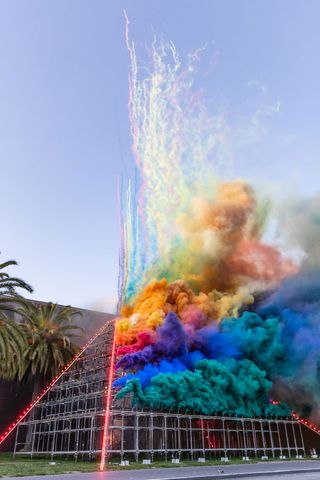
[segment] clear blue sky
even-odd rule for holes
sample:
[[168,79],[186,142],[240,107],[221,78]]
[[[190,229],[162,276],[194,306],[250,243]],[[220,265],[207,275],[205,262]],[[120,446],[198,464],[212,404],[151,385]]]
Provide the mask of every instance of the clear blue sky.
[[235,174],[272,183],[306,194],[316,193],[319,185],[320,39],[320,2],[316,0],[101,0],[0,0],[0,148],[2,211],[0,251],[2,259],[15,258],[21,266],[14,271],[31,283],[35,289],[34,298],[90,308],[97,304],[109,310],[116,298],[119,238],[116,186],[117,175],[129,168],[131,160],[129,128],[127,117],[127,79],[129,63],[125,46],[123,7],[130,18],[131,36],[138,44],[151,44],[152,30],[173,42],[182,54],[207,43],[206,68],[211,55],[215,60],[214,74],[203,73],[203,85],[209,103],[217,98],[226,105],[230,115],[241,112],[256,94],[253,85],[261,83],[267,90],[267,96],[280,102],[280,112],[268,119],[268,130],[259,143],[240,149],[235,164]]

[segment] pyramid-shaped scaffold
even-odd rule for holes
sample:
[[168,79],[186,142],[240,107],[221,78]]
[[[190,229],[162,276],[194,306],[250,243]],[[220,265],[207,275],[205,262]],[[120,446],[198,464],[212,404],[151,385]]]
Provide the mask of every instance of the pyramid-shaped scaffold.
[[[181,412],[161,412],[136,410],[131,407],[130,400],[116,401],[110,387],[112,383],[114,358],[114,338],[115,320],[110,320],[88,343],[85,347],[24,412],[8,430],[5,435],[16,429],[15,454],[30,456],[68,456],[89,458],[102,458],[102,465],[108,455],[117,456],[122,459],[127,458],[159,458],[166,459],[187,457],[193,459],[197,458],[241,456],[247,458],[292,458],[305,456],[305,444],[306,428],[313,430],[314,438],[319,439],[319,430],[303,423],[303,419],[295,415],[289,418],[276,419],[266,418],[248,418],[194,415]],[[311,446],[317,447],[316,442]]]

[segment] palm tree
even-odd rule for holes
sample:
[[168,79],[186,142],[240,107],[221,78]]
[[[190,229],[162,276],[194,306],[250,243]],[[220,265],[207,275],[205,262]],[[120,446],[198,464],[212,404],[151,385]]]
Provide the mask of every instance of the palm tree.
[[31,286],[21,279],[16,277],[11,277],[8,273],[3,270],[6,268],[12,266],[16,266],[19,264],[14,260],[10,260],[0,264],[0,298],[10,298],[18,296],[17,291],[16,293],[16,288],[21,288],[31,293],[34,291]]
[[15,289],[20,288],[26,290],[31,293],[33,288],[21,279],[16,277],[11,277],[5,270],[7,267],[16,266],[18,262],[10,260],[0,264],[0,378],[7,379],[11,379],[15,377],[19,369],[22,365],[24,352],[26,347],[26,339],[20,325],[8,317],[9,312],[17,312],[17,306],[22,298]]
[[40,387],[47,380],[55,376],[72,357],[76,354],[78,347],[73,341],[74,337],[79,337],[78,330],[82,330],[82,328],[72,323],[72,317],[81,313],[70,306],[60,307],[56,304],[48,303],[38,305],[31,302],[24,301],[17,310],[23,319],[21,325],[27,340],[27,347],[24,353],[24,370],[20,378],[32,375],[35,381],[34,395],[37,394]]
[[[20,373],[20,379],[27,379],[32,378],[34,384],[33,388],[32,401],[36,398],[44,384],[51,378],[55,376],[72,357],[76,354],[78,347],[71,339],[80,336],[74,332],[82,328],[72,323],[72,316],[81,313],[69,306],[60,308],[57,304],[49,303],[39,305],[25,301],[17,311],[23,317],[22,325],[27,341],[27,347],[24,354],[23,370]],[[30,425],[27,431],[24,449],[27,451],[30,449],[32,438],[32,425]],[[34,408],[31,412],[29,420],[37,420],[37,412]]]
[[18,372],[22,372],[23,370],[24,352],[27,347],[26,338],[20,324],[4,316],[0,316],[0,379],[6,380],[10,380],[17,376]]

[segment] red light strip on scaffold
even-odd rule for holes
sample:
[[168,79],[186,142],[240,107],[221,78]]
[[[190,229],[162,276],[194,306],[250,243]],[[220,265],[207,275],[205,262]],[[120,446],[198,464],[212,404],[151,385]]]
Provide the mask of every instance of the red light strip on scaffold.
[[17,426],[21,422],[25,419],[35,405],[37,405],[40,401],[57,381],[62,377],[65,372],[71,368],[71,367],[79,358],[97,337],[103,333],[106,329],[114,320],[109,321],[102,327],[98,331],[73,358],[51,381],[39,394],[20,414],[12,424],[8,426],[6,430],[0,435],[0,446]]
[[307,420],[300,416],[295,412],[292,412],[292,417],[294,418],[300,423],[304,425],[314,432],[320,435],[320,429],[317,425],[313,424]]
[[[298,421],[300,423],[304,425],[316,433],[320,435],[320,429],[317,425],[313,424],[304,418],[298,415],[296,412],[292,411],[292,417]],[[270,403],[272,403],[273,405],[277,405],[281,402],[271,399],[270,398]]]
[[110,436],[109,433],[109,427],[110,413],[112,394],[112,386],[114,374],[114,363],[115,357],[116,339],[117,319],[115,323],[111,354],[108,376],[108,381],[106,385],[105,392],[105,402],[106,406],[104,420],[104,425],[101,455],[100,468],[99,466],[100,471],[104,471],[106,460],[106,451],[109,441]]

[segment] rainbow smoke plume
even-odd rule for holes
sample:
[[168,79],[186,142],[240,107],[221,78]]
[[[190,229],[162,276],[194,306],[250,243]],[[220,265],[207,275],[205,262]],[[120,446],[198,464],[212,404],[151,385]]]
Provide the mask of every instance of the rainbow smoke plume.
[[[122,306],[117,325],[117,367],[120,375],[114,383],[120,399],[130,393],[134,403],[142,407],[178,411],[249,416],[272,415],[288,415],[292,407],[306,415],[319,416],[320,394],[320,274],[316,245],[319,226],[319,199],[286,205],[281,223],[288,244],[300,249],[299,261],[291,258],[263,239],[269,217],[270,203],[258,197],[254,188],[243,180],[220,181],[218,171],[229,166],[228,129],[221,113],[213,117],[206,112],[201,94],[195,91],[193,80],[199,52],[192,52],[185,67],[172,44],[155,41],[150,51],[151,65],[144,69],[138,68],[135,49],[127,34],[127,43],[131,61],[129,108],[137,173],[135,183],[128,186],[124,216],[120,293]],[[271,398],[277,399],[279,403],[270,403]]]

